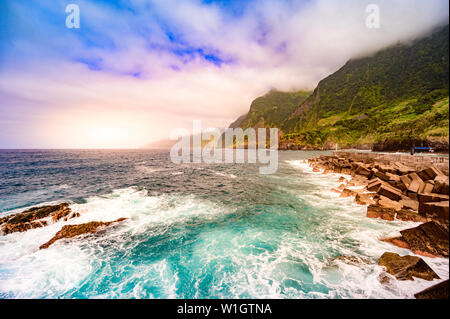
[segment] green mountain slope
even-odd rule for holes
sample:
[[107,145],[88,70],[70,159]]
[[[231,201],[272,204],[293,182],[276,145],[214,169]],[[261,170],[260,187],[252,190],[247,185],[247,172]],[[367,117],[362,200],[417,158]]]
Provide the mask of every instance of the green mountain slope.
[[311,148],[334,148],[337,142],[341,147],[378,148],[383,150],[383,145],[392,145],[392,150],[407,149],[413,144],[428,144],[435,140],[448,149],[449,111],[448,101],[449,91],[449,30],[447,25],[428,36],[408,44],[399,44],[380,51],[372,56],[350,60],[341,69],[319,82],[313,93],[306,98],[307,92],[287,93],[272,91],[254,101],[247,116],[238,123],[243,128],[256,126],[277,127],[282,130],[281,144],[291,144]]
[[287,132],[285,140],[293,140],[301,144],[308,144],[317,147],[337,143],[350,147],[369,145],[386,141],[400,141],[425,140],[431,137],[448,137],[449,53],[449,40],[448,25],[427,37],[408,45],[397,45],[381,51],[373,56],[349,61],[339,70],[320,82],[312,95],[294,111],[288,120],[283,123],[283,131]]
[[311,92],[307,91],[283,92],[275,90],[272,90],[261,97],[256,98],[251,104],[249,112],[244,118],[240,117],[231,127],[237,124],[244,129],[250,127],[281,127],[285,121],[294,111],[294,110],[310,96]]

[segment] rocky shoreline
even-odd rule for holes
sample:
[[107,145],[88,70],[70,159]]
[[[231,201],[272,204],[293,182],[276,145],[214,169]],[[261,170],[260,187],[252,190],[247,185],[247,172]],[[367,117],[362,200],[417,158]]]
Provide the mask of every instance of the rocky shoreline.
[[[353,197],[356,203],[367,206],[367,218],[379,218],[390,221],[398,220],[421,223],[418,227],[401,230],[401,236],[392,238],[382,238],[381,240],[403,248],[411,250],[414,254],[429,257],[440,257],[449,258],[449,177],[438,168],[432,165],[421,167],[411,167],[399,162],[387,164],[386,161],[381,161],[368,157],[360,161],[345,154],[336,153],[340,156],[322,156],[308,160],[308,164],[314,172],[331,173],[337,173],[350,176],[349,178],[341,177],[339,186],[330,190],[344,197]],[[422,258],[414,256],[403,256],[390,252],[385,252],[379,259],[378,264],[385,267],[386,272],[394,276],[399,280],[411,280],[415,277],[430,280],[440,278],[425,262]],[[424,299],[431,298],[448,298],[448,280],[416,294],[416,298]],[[359,189],[354,188],[359,185]]]
[[[399,141],[395,140],[387,140],[375,143],[359,144],[352,144],[338,143],[340,147],[345,149],[368,150],[380,152],[405,152],[409,153],[413,146],[420,146],[429,147],[434,150],[435,153],[448,154],[450,150],[448,138],[430,137],[426,139],[407,139]],[[311,145],[298,140],[282,139],[279,143],[279,150],[302,150],[306,151],[323,150],[336,150],[336,143],[332,142],[327,142],[322,145]]]
[[[412,227],[400,231],[400,237],[380,238],[384,242],[409,250],[418,256],[403,256],[388,251],[379,256],[378,265],[385,267],[386,272],[399,280],[411,280],[415,277],[430,281],[440,278],[436,273],[420,256],[449,258],[449,181],[448,172],[426,162],[420,168],[421,162],[413,167],[401,162],[387,163],[385,159],[367,156],[361,159],[352,153],[337,152],[332,156],[321,156],[307,161],[314,172],[325,174],[334,173],[342,174],[339,180],[340,185],[330,190],[344,197],[353,198],[357,204],[367,206],[367,218],[378,218],[389,221],[399,220],[417,223]],[[123,217],[113,221],[92,221],[85,223],[64,223],[80,217],[80,213],[72,211],[68,202],[60,204],[34,207],[21,212],[0,218],[0,236],[61,223],[60,230],[50,239],[39,244],[39,249],[46,249],[59,240],[69,240],[82,235],[91,236],[127,219]],[[416,298],[423,299],[448,298],[448,280],[416,293]],[[349,256],[340,256],[336,259],[357,263],[361,261],[349,260]],[[392,279],[385,275],[378,279],[383,283]]]
[[[34,207],[20,213],[9,215],[0,219],[0,235],[7,235],[16,232],[24,232],[36,228],[44,227],[62,220],[67,221],[74,218],[80,217],[80,213],[76,212],[73,212],[68,203],[63,203],[55,205],[50,205],[39,207]],[[94,221],[81,224],[65,225],[47,242],[40,245],[39,249],[46,249],[57,240],[73,238],[82,235],[87,235],[96,233],[110,225],[126,220],[126,218],[119,218],[119,219],[109,222]]]

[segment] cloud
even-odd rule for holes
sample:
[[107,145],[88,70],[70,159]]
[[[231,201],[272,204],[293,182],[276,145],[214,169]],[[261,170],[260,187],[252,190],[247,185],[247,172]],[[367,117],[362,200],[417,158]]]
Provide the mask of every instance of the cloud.
[[[223,127],[247,111],[252,100],[273,87],[283,90],[314,88],[318,81],[340,68],[350,58],[370,53],[399,41],[406,41],[424,34],[440,23],[448,23],[448,0],[422,1],[418,0],[338,1],[329,0],[228,2],[176,1],[170,0],[158,1],[134,0],[113,2],[72,1],[79,4],[81,12],[81,29],[68,29],[64,27],[66,1],[42,0],[39,5],[11,2],[7,7],[9,22],[0,46],[0,147],[138,147],[154,140],[167,138],[172,129],[178,127],[191,128],[193,119],[202,119],[205,126]],[[370,3],[378,4],[381,12],[381,29],[368,29],[365,25],[365,6]]]

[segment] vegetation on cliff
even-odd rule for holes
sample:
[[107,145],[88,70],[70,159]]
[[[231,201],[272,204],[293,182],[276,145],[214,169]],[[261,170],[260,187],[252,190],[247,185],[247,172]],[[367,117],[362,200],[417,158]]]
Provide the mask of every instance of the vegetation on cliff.
[[282,141],[317,147],[330,147],[336,143],[343,147],[371,147],[375,144],[389,142],[399,146],[408,141],[440,141],[448,146],[449,126],[449,34],[447,25],[426,37],[407,44],[398,44],[380,51],[372,56],[350,60],[339,70],[321,81],[312,94],[305,98],[306,92],[294,92],[288,93],[272,91],[254,101],[247,116],[239,121],[241,127],[278,127],[283,131]]

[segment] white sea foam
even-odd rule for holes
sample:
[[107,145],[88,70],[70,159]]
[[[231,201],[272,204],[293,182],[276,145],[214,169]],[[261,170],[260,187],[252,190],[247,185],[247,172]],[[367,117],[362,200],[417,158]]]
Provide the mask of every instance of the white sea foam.
[[[315,172],[304,162],[290,160],[289,165],[299,170],[300,177],[288,179],[294,184],[282,189],[298,199],[308,210],[290,211],[295,217],[313,225],[314,238],[310,238],[300,231],[283,231],[270,224],[261,228],[250,223],[244,228],[225,227],[222,223],[197,234],[190,244],[187,255],[181,244],[177,263],[164,254],[154,259],[145,259],[137,264],[127,254],[143,242],[129,238],[165,238],[175,228],[195,228],[235,213],[235,209],[192,195],[170,195],[150,196],[147,191],[132,187],[116,190],[108,195],[89,197],[84,204],[72,204],[70,208],[81,213],[81,217],[55,223],[45,227],[0,237],[0,293],[22,298],[55,298],[71,294],[77,289],[82,296],[94,298],[154,298],[205,297],[205,280],[208,284],[208,296],[229,298],[413,298],[413,294],[440,281],[448,278],[448,259],[422,257],[442,279],[431,282],[419,279],[412,281],[398,281],[392,278],[389,284],[380,284],[379,277],[384,269],[376,264],[378,259],[385,250],[405,255],[412,252],[378,240],[383,237],[398,235],[400,230],[418,225],[397,220],[393,222],[366,218],[366,208],[329,191],[330,187],[336,187],[340,174],[325,175]],[[126,216],[126,221],[109,228],[97,235],[58,241],[47,249],[39,250],[39,246],[49,240],[63,225],[84,223],[91,221],[110,221]],[[360,264],[336,259],[336,255],[359,258]],[[191,291],[180,290],[181,280],[191,280],[185,284]],[[191,277],[187,279],[179,271],[187,268]],[[101,282],[108,282],[108,289],[100,289]],[[112,260],[114,254],[124,254],[118,259]],[[86,284],[90,287],[83,296],[83,288]],[[152,254],[156,252],[145,250],[144,254]]]
[[[207,201],[198,199],[194,196],[165,195],[159,196],[148,196],[146,191],[133,188],[119,189],[106,196],[95,196],[88,198],[85,204],[71,204],[71,210],[79,212],[82,216],[66,221],[61,221],[42,228],[33,229],[23,233],[15,233],[0,237],[0,268],[4,274],[0,276],[0,292],[11,293],[14,297],[37,298],[56,298],[74,288],[88,278],[95,264],[99,262],[96,250],[87,248],[85,244],[94,245],[97,249],[101,246],[94,244],[106,240],[110,237],[115,240],[117,245],[124,244],[123,240],[134,234],[144,233],[150,236],[164,233],[173,223],[181,223],[198,217],[203,221],[213,218],[219,214],[227,213],[223,208]],[[164,292],[161,296],[168,298],[176,298],[176,273],[172,273],[166,261],[158,261],[153,264],[142,265],[140,269],[133,271],[133,278],[137,276],[143,280],[133,291],[126,294],[119,294],[120,286],[112,286],[110,292],[96,296],[99,297],[113,297],[120,298],[133,297],[150,298],[139,287],[153,276],[152,282],[160,282],[160,287]],[[100,236],[90,236],[88,241],[81,239],[62,240],[43,250],[39,250],[39,246],[49,240],[65,224],[78,224],[94,221],[111,221],[122,217],[129,218],[124,222],[107,230]],[[127,282],[134,279],[126,278]]]
[[[378,239],[400,235],[399,231],[408,228],[417,227],[419,223],[404,222],[399,220],[391,221],[386,221],[379,219],[371,219],[366,217],[366,207],[355,204],[352,198],[339,198],[339,195],[327,191],[332,187],[336,187],[338,178],[345,175],[333,173],[325,175],[313,171],[305,161],[285,161],[307,175],[304,179],[313,181],[323,190],[314,194],[298,194],[311,206],[323,210],[324,208],[329,211],[329,225],[343,225],[346,229],[346,238],[359,243],[357,251],[347,250],[339,244],[339,238],[334,241],[343,255],[358,257],[363,256],[371,260],[369,264],[364,263],[358,266],[341,262],[338,262],[339,272],[345,278],[334,283],[324,278],[325,285],[334,289],[337,297],[352,298],[413,298],[415,293],[434,284],[449,278],[449,260],[444,258],[429,258],[421,256],[441,278],[432,282],[416,278],[412,281],[397,281],[394,277],[388,285],[380,283],[379,276],[384,269],[376,264],[379,257],[386,251],[394,252],[403,255],[415,255],[409,250],[403,249],[382,241]],[[323,264],[319,267],[309,267],[313,270],[318,269],[318,277],[326,278],[326,270]],[[333,246],[333,242],[329,244]]]

